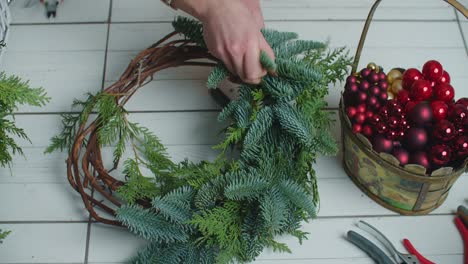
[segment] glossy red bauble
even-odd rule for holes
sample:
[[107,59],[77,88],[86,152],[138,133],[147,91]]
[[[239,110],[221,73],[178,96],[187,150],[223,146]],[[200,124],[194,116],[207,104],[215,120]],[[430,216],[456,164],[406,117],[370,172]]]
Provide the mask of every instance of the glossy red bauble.
[[410,101],[411,101],[409,94],[410,93],[406,90],[402,90],[398,93],[397,98],[398,102],[403,106],[404,106]]
[[402,84],[404,89],[409,90],[411,90],[410,89],[415,81],[422,79],[422,73],[417,69],[413,68],[409,68],[403,73],[402,80]]
[[441,120],[446,119],[446,118],[448,114],[448,105],[443,101],[432,101],[431,104],[432,111],[433,117],[436,120]]
[[427,153],[423,151],[418,151],[413,153],[410,156],[409,163],[412,164],[417,164],[422,166],[428,169],[430,168],[430,164]]
[[464,161],[468,156],[468,137],[467,135],[463,135],[458,137],[453,141],[453,154],[456,155],[456,158],[462,160],[460,161]]
[[388,127],[386,123],[382,121],[378,123],[374,126],[376,130],[379,134],[384,134],[388,131]]
[[417,126],[422,126],[426,123],[432,121],[432,109],[429,103],[427,102],[421,102],[412,107],[408,115],[411,122],[413,124]]
[[389,153],[392,151],[393,147],[393,142],[382,135],[381,136],[380,134],[375,136],[372,142],[374,150],[379,153],[382,152]]
[[401,166],[408,164],[410,155],[408,151],[401,147],[395,147],[392,152],[392,155],[399,160]]
[[434,60],[429,60],[431,61],[427,61],[423,66],[422,71],[424,78],[430,81],[436,81],[440,79],[441,78],[444,71],[442,66],[438,61]]
[[437,81],[436,83],[438,84],[445,83],[450,84],[451,79],[449,73],[445,71],[444,71],[442,75]]
[[468,116],[468,111],[464,105],[460,104],[454,104],[449,107],[449,111],[448,120],[449,120],[454,123],[457,127],[461,127],[465,126]]
[[399,118],[398,118],[394,116],[390,116],[387,121],[387,123],[389,127],[389,128],[394,129],[398,128],[399,126]]
[[375,114],[369,119],[369,123],[375,126],[381,122],[383,121],[381,116],[379,114]]
[[406,135],[404,141],[405,141],[405,145],[412,151],[419,150],[425,147],[428,141],[428,135],[425,129],[424,128],[412,127],[406,132]]
[[426,100],[432,97],[432,91],[433,93],[432,87],[430,82],[425,80],[418,80],[413,83],[413,84],[410,90],[410,97],[412,100],[419,101]]
[[456,137],[457,133],[454,124],[447,120],[440,120],[440,121],[436,123],[433,127],[433,137],[439,141],[446,142],[450,141]]
[[452,151],[448,145],[444,144],[438,144],[431,147],[429,159],[433,167],[440,167],[445,165],[449,163],[451,159],[452,155]]
[[465,98],[461,98],[457,100],[455,104],[461,104],[465,106],[468,111],[468,98],[464,97]]
[[440,100],[448,103],[449,102],[453,101],[455,94],[454,88],[449,84],[445,83],[441,84],[439,84],[434,87],[433,89],[433,93],[434,97],[436,100]]

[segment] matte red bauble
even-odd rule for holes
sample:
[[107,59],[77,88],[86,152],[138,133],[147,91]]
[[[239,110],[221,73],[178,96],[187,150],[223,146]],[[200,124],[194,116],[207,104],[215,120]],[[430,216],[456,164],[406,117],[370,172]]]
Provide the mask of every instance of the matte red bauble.
[[464,105],[467,109],[468,111],[468,98],[464,97],[465,98],[461,98],[457,100],[455,104],[460,104]]
[[381,92],[380,89],[380,87],[376,86],[372,86],[369,90],[370,94],[374,96],[379,96]]
[[372,70],[367,68],[363,68],[360,72],[360,74],[363,78],[367,78],[371,72]]
[[436,165],[433,167],[438,167],[443,166],[449,163],[451,159],[452,155],[452,151],[451,151],[450,147],[445,144],[439,144],[432,146],[430,152],[430,161],[432,165]]
[[426,146],[428,139],[428,135],[425,129],[424,128],[412,127],[406,132],[405,140],[405,144],[408,148],[409,149],[413,151],[422,149]]
[[382,135],[381,136],[380,134],[375,136],[372,142],[373,144],[373,148],[376,152],[380,153],[381,152],[389,153],[392,151],[393,147],[393,142]]
[[441,78],[444,71],[442,66],[438,61],[434,60],[429,60],[431,61],[427,61],[423,66],[422,71],[424,78],[430,81],[436,81],[440,79]]
[[392,152],[392,155],[399,160],[401,166],[408,164],[410,155],[408,151],[401,147],[395,147]]
[[419,101],[426,100],[432,97],[432,87],[430,82],[425,80],[418,80],[413,83],[413,84],[410,90],[410,97],[412,100]]
[[434,97],[436,100],[440,100],[445,102],[449,102],[453,101],[455,94],[454,88],[449,84],[445,83],[441,84],[439,84],[434,87],[433,92]]
[[345,86],[345,90],[350,92],[354,93],[358,92],[359,88],[359,86],[355,83],[350,83]]
[[422,166],[428,169],[430,168],[430,165],[427,153],[422,151],[418,151],[416,152],[411,154],[410,157],[409,163],[412,164],[417,164]]
[[447,120],[441,120],[433,126],[433,134],[434,138],[440,141],[445,142],[451,141],[457,134],[454,124]]
[[356,109],[357,113],[364,113],[366,112],[366,108],[367,108],[365,104],[361,104],[357,106]]
[[355,123],[359,124],[363,124],[365,122],[366,118],[365,114],[363,113],[357,113],[354,117],[353,119]]
[[431,105],[427,102],[420,102],[410,109],[409,114],[409,118],[412,123],[417,126],[421,126],[431,121],[432,119],[432,110]]
[[417,69],[413,68],[409,68],[403,73],[402,80],[403,88],[409,91],[415,81],[422,79],[422,73]]
[[373,109],[377,108],[375,106],[377,105],[378,101],[377,97],[373,96],[368,96],[367,100],[366,101],[366,102],[369,107],[369,108],[373,108]]
[[378,82],[380,80],[379,73],[378,73],[374,71],[372,71],[367,78],[368,81],[373,84]]
[[381,80],[380,82],[379,80],[378,86],[379,86],[381,90],[386,91],[387,91],[387,90],[389,86],[389,85],[385,80]]
[[365,112],[366,120],[372,120],[370,119],[374,116],[374,112],[370,110],[369,110]]
[[432,111],[433,117],[436,120],[441,120],[446,119],[446,118],[448,114],[448,106],[445,102],[441,101],[432,101],[431,104]]
[[453,142],[453,154],[456,155],[456,158],[462,160],[462,161],[466,159],[468,156],[468,136],[464,135],[457,137]]
[[441,78],[438,79],[436,83],[441,84],[441,83],[445,83],[450,84],[451,79],[449,73],[445,71],[444,71],[441,77]]
[[386,79],[386,74],[382,71],[380,71],[379,76],[379,78],[381,81],[385,81]]
[[367,93],[362,91],[360,91],[356,94],[358,94],[358,102],[360,103],[364,103],[366,101],[367,97]]
[[373,133],[373,130],[371,126],[369,125],[364,125],[362,128],[362,129],[361,133],[367,137],[369,138],[372,137]]
[[346,82],[348,84],[356,83],[357,81],[357,80],[356,76],[351,75],[347,77]]
[[356,123],[352,125],[352,129],[353,133],[358,134],[356,133],[361,133],[362,129],[362,125],[357,123]]
[[365,80],[362,80],[360,84],[359,85],[359,89],[362,91],[367,91],[371,86],[369,82]]
[[357,111],[355,107],[351,106],[350,106],[346,108],[346,112],[347,116],[351,119],[356,115]]
[[381,91],[380,97],[381,101],[385,102],[388,98],[388,92],[386,91]]

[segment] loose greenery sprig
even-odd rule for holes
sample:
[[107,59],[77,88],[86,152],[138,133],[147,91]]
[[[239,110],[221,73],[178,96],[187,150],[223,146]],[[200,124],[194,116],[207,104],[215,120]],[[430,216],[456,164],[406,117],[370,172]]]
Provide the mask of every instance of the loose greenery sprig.
[[15,141],[15,137],[29,140],[23,129],[19,128],[15,125],[15,120],[14,111],[16,111],[20,105],[43,106],[50,100],[46,95],[43,88],[30,88],[28,81],[22,81],[18,76],[8,76],[4,73],[0,71],[0,167],[11,166],[12,158],[16,153],[23,154],[22,150]]
[[[300,242],[307,238],[307,233],[300,230],[302,221],[316,216],[319,200],[316,176],[313,167],[318,155],[335,154],[337,147],[328,130],[332,120],[329,112],[322,109],[327,106],[324,97],[327,93],[329,84],[342,79],[351,61],[341,48],[327,53],[326,44],[310,41],[298,41],[295,33],[264,30],[263,34],[276,53],[277,61],[273,61],[262,52],[260,61],[270,72],[275,71],[277,76],[266,76],[259,85],[241,85],[239,99],[229,103],[220,113],[218,119],[228,123],[224,140],[214,147],[222,152],[216,160],[193,163],[186,161],[176,164],[170,160],[164,147],[154,134],[139,125],[128,120],[128,113],[116,95],[101,92],[82,102],[75,102],[83,111],[78,114],[64,116],[64,128],[62,134],[52,139],[52,144],[46,151],[70,149],[78,127],[89,121],[91,111],[97,113],[95,120],[98,124],[97,133],[99,145],[114,145],[114,166],[118,164],[127,148],[131,146],[132,158],[125,160],[123,172],[127,182],[118,189],[119,196],[127,203],[117,210],[117,219],[136,234],[150,241],[149,245],[135,256],[131,263],[230,263],[234,261],[242,263],[252,261],[267,247],[283,252],[291,252],[287,245],[275,241],[275,236],[287,234],[297,237]],[[178,18],[173,24],[177,32],[201,47],[205,47],[201,23],[187,18]],[[216,87],[229,73],[220,63],[209,76],[207,84],[210,88]]]

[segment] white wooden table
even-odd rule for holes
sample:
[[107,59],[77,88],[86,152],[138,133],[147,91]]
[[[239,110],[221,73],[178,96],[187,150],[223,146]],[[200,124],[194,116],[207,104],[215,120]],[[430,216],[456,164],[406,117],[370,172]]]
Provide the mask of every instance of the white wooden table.
[[[0,69],[30,79],[32,85],[45,87],[52,101],[42,109],[26,107],[20,109],[16,122],[30,135],[33,143],[21,142],[28,160],[18,156],[12,170],[0,169],[0,228],[14,231],[0,247],[0,263],[122,263],[145,243],[125,230],[91,222],[78,195],[70,188],[65,175],[65,153],[42,154],[51,137],[60,130],[60,113],[69,112],[73,98],[80,98],[86,92],[96,92],[115,81],[134,55],[170,31],[174,13],[155,0],[65,0],[54,21],[47,21],[40,6],[23,9],[24,0],[16,0],[13,5],[13,23],[11,37]],[[455,185],[445,203],[430,215],[417,217],[402,217],[376,204],[357,189],[341,169],[339,157],[324,157],[319,160],[317,167],[322,204],[318,219],[304,225],[304,230],[310,232],[309,239],[301,246],[291,238],[282,238],[293,250],[293,254],[278,254],[268,251],[261,255],[256,263],[275,264],[283,263],[304,264],[373,263],[366,255],[344,239],[345,233],[360,219],[364,219],[382,230],[402,250],[401,239],[407,237],[429,258],[439,263],[462,264],[462,241],[453,223],[453,214],[458,205],[468,203],[468,175],[463,175]],[[438,59],[451,74],[457,97],[468,97],[468,21],[455,13],[448,5],[437,0],[386,0],[375,15],[376,21],[371,27],[362,60],[362,66],[373,60],[387,69],[393,66],[420,67],[428,59]],[[163,72],[128,105],[132,118],[153,129],[167,146],[175,161],[187,157],[193,160],[210,159],[217,155],[209,148],[218,141],[215,117],[219,109],[209,96],[205,87],[206,69],[186,68]],[[263,8],[267,27],[298,32],[303,39],[328,40],[333,47],[346,45],[354,52],[371,0],[263,0]],[[331,111],[337,109],[338,96],[342,86],[331,87],[328,99]],[[334,132],[339,135],[338,123]]]

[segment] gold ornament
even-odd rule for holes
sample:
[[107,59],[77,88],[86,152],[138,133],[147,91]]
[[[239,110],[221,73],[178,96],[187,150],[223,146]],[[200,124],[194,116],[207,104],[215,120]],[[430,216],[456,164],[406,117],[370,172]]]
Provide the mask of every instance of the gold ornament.
[[391,100],[395,98],[394,92],[393,94],[391,91],[389,91],[387,92],[388,98],[388,100]]
[[400,79],[402,78],[402,74],[399,70],[395,69],[393,69],[387,73],[387,82],[388,82],[390,86],[395,80]]
[[396,81],[395,79],[391,85],[391,89],[390,90],[393,94],[397,95],[403,88],[402,83],[402,79],[396,79]]
[[373,71],[379,72],[377,71],[379,71],[379,67],[374,63],[372,62],[368,64],[367,67],[367,68],[372,70]]

